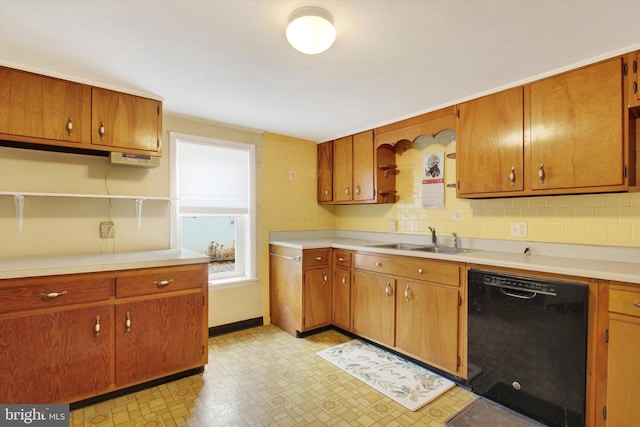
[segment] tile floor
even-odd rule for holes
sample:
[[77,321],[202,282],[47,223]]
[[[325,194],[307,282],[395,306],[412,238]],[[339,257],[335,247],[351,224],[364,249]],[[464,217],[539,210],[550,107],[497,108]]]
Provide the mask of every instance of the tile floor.
[[70,426],[140,426],[144,427],[173,426],[346,426],[442,426],[445,420],[475,398],[472,393],[457,386],[416,412],[412,412],[317,356],[317,351],[345,342],[352,338],[333,330],[329,330],[303,338],[294,338],[272,325],[268,325],[209,338],[209,362],[203,373],[80,409],[71,412]]

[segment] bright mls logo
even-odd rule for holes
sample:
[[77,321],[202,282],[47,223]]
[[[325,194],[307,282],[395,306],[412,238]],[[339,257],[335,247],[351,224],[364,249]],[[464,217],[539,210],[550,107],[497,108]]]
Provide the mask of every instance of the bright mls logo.
[[20,405],[14,404],[12,405],[0,405],[0,425],[5,426],[27,426],[50,427],[69,427],[69,405]]

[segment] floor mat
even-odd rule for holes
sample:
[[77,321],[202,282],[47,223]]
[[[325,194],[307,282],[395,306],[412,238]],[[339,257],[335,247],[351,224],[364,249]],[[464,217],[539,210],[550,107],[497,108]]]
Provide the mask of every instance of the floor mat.
[[321,357],[397,402],[412,411],[416,411],[454,386],[453,382],[403,358],[375,346],[357,339],[316,353]]
[[471,403],[455,414],[445,422],[445,426],[450,427],[481,427],[485,426],[490,427],[539,427],[543,425],[520,414],[491,401],[483,398],[479,398]]

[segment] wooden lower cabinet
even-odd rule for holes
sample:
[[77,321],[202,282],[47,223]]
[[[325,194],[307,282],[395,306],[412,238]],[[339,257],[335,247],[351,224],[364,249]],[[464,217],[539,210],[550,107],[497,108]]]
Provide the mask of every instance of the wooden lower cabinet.
[[432,365],[455,374],[459,366],[458,330],[459,306],[459,289],[456,287],[403,279],[398,279],[396,298],[396,315],[395,344],[398,349],[420,360],[428,361]]
[[[112,381],[112,371],[114,367],[112,334],[113,314],[113,306],[109,305],[72,309],[63,309],[42,313],[0,319],[0,403],[47,403],[67,400],[107,391]],[[99,334],[96,333],[96,327],[99,323]]]
[[640,324],[640,286],[614,282],[609,286],[608,301],[608,344],[606,344],[606,387],[598,387],[599,392],[606,390],[605,410],[606,416],[603,423],[597,424],[618,427],[637,426],[640,418],[640,405],[638,405],[638,393],[640,385]]
[[305,250],[277,245],[270,245],[270,311],[271,323],[293,336],[331,324],[331,265],[330,260],[331,248],[309,249]]
[[332,323],[336,326],[348,331],[352,330],[351,329],[351,270],[349,269],[339,267],[335,269],[332,284]]
[[185,295],[171,296],[140,301],[134,301],[116,305],[115,325],[116,367],[116,386],[124,386],[134,384],[153,377],[157,377],[181,371],[186,366],[193,366],[198,364],[207,350],[201,336],[197,331],[201,330],[203,318],[203,296],[201,292],[193,292]]
[[[208,330],[207,319],[208,265],[204,263],[168,267],[0,280],[0,400],[4,403],[65,403],[76,402],[133,385],[204,366],[208,360]],[[118,297],[118,286],[122,295]]]
[[395,322],[395,300],[394,296],[396,291],[395,279],[390,276],[356,270],[352,290],[352,314],[353,318],[352,329],[354,333],[363,337],[384,345],[394,347]]

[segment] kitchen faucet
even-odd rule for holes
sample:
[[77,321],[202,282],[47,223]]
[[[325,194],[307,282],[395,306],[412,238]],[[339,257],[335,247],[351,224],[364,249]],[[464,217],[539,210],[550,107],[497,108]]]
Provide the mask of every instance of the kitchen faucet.
[[432,243],[434,247],[437,246],[437,241],[436,230],[434,227],[430,227],[429,225],[428,229],[431,231],[432,237]]

